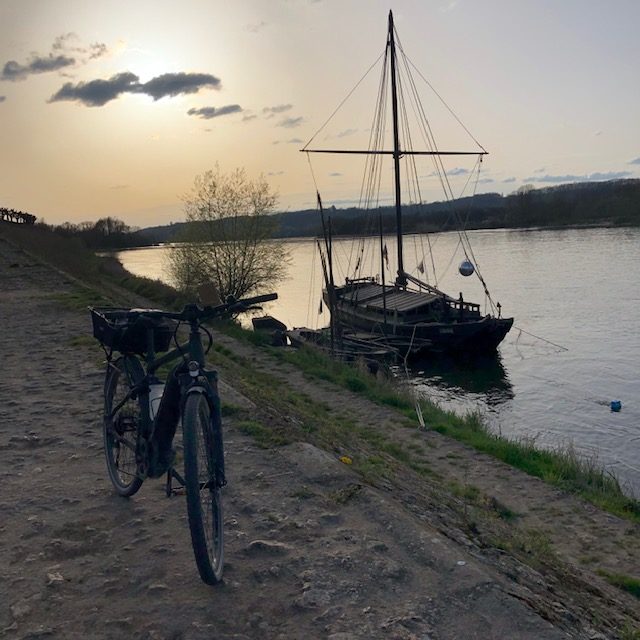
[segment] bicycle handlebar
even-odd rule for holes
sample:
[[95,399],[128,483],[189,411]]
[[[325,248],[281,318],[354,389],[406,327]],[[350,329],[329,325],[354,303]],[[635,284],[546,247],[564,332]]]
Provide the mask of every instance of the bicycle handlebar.
[[181,312],[171,312],[153,309],[131,309],[129,313],[133,315],[152,318],[163,318],[172,319],[180,321],[194,321],[211,319],[232,312],[245,310],[253,305],[269,301],[275,300],[279,297],[277,293],[271,293],[237,300],[233,299],[220,305],[214,307],[210,306],[200,307],[194,303],[186,305]]

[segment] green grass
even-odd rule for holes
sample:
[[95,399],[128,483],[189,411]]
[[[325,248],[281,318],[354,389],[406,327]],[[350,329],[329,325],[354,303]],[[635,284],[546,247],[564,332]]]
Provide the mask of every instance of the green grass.
[[623,574],[613,573],[600,569],[596,572],[608,581],[609,583],[618,588],[629,593],[637,598],[640,598],[640,579],[634,578]]
[[238,429],[245,434],[253,437],[257,444],[262,448],[270,448],[276,446],[283,446],[292,442],[286,435],[279,431],[271,429],[260,422],[253,420],[245,420],[237,423]]
[[110,300],[94,289],[78,286],[69,292],[50,294],[49,297],[68,309],[86,311],[89,306],[108,306],[112,304]]

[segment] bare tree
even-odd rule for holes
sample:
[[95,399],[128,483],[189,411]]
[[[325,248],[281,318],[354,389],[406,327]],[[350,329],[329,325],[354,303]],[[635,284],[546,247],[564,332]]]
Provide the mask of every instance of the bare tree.
[[288,263],[288,253],[283,243],[272,240],[276,223],[273,214],[278,199],[263,177],[250,180],[242,168],[225,175],[217,167],[195,177],[193,189],[184,199],[187,224],[182,240],[169,254],[168,267],[177,287],[185,292],[192,292],[203,284],[212,282],[222,300],[230,295],[239,298],[247,294],[271,289],[285,276]]

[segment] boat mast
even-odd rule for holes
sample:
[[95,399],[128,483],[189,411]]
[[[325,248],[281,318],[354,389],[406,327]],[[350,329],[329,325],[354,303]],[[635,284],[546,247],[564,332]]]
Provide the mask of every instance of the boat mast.
[[388,46],[390,51],[390,59],[392,102],[393,135],[394,149],[393,147],[394,170],[395,194],[396,222],[397,246],[397,262],[398,266],[396,284],[404,287],[407,283],[403,262],[402,223],[401,200],[400,171],[400,158],[401,154],[399,146],[398,115],[396,71],[396,52],[395,48],[393,14],[391,10],[389,14]]

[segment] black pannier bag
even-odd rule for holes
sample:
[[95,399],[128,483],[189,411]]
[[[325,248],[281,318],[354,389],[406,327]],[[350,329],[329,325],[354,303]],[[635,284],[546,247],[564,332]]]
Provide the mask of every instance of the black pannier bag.
[[90,308],[93,325],[93,334],[106,348],[123,353],[145,354],[147,347],[146,331],[150,326],[153,330],[154,342],[154,351],[159,352],[168,351],[175,329],[175,323],[167,319],[142,317],[140,314],[141,310],[121,308]]

